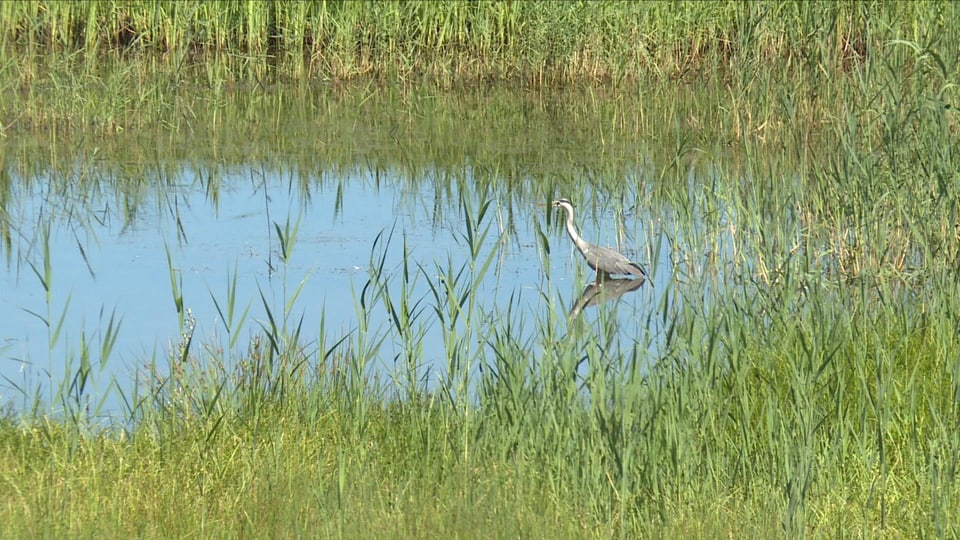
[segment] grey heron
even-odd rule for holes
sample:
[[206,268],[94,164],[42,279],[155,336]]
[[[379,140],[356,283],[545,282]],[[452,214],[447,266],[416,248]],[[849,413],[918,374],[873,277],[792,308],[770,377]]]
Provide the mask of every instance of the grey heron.
[[570,237],[591,268],[597,272],[595,282],[600,283],[608,278],[611,274],[628,275],[634,276],[640,279],[641,283],[648,278],[646,272],[638,263],[633,262],[623,255],[612,249],[592,244],[584,240],[577,231],[574,222],[574,209],[572,203],[565,197],[552,202],[552,206],[562,208],[566,211],[566,229]]

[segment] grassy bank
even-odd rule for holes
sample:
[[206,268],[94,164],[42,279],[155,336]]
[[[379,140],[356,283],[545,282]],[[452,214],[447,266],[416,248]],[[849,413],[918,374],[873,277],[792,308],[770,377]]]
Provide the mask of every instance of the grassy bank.
[[951,2],[460,2],[215,2],[191,1],[169,4],[137,1],[43,2],[8,2],[0,8],[2,62],[15,61],[21,83],[28,84],[62,62],[82,70],[117,61],[139,63],[196,79],[215,74],[224,80],[269,82],[303,78],[336,81],[373,77],[388,82],[474,84],[494,81],[521,82],[537,86],[645,80],[651,76],[693,80],[716,69],[718,63],[741,69],[748,65],[785,62],[791,70],[824,69],[829,75],[844,72],[877,54],[879,46],[892,39],[923,40],[917,32],[929,32],[932,39],[956,26],[958,10]]
[[[222,109],[239,94],[253,108],[260,100],[317,90],[370,94],[380,91],[504,87],[535,89],[550,97],[558,88],[589,88],[601,102],[625,99],[618,122],[645,135],[672,131],[675,124],[710,142],[754,137],[777,146],[788,131],[795,137],[820,137],[828,123],[843,122],[850,102],[872,102],[888,74],[876,68],[891,60],[913,84],[935,85],[935,99],[952,104],[954,93],[947,84],[954,72],[960,11],[953,2],[672,2],[339,2],[173,2],[9,2],[0,7],[0,133],[32,132],[33,138],[79,134],[109,138],[132,130],[178,132],[218,127],[217,118],[205,124],[192,120]],[[676,100],[678,86],[698,88],[717,103],[675,103],[669,114],[645,116],[647,105]]]

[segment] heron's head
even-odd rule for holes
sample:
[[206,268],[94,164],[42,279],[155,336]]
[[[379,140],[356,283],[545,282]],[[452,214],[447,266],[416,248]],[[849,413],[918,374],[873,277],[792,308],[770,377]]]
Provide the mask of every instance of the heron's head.
[[552,202],[552,207],[558,207],[567,208],[571,210],[573,209],[572,203],[568,199],[564,198],[559,199]]

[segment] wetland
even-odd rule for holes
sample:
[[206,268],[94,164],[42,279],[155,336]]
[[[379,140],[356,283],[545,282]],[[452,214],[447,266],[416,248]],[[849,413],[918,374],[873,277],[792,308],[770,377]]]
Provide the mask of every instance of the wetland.
[[[547,537],[742,536],[955,536],[960,533],[960,316],[960,169],[956,111],[960,12],[949,2],[870,9],[859,4],[675,3],[676,18],[659,3],[343,3],[247,4],[248,11],[210,11],[211,2],[181,2],[168,13],[143,4],[25,3],[0,9],[6,21],[0,77],[0,447],[0,519],[19,535],[235,536],[239,535]],[[650,279],[593,284],[594,275],[566,235],[556,199],[570,198],[584,239],[616,249],[644,266]]]

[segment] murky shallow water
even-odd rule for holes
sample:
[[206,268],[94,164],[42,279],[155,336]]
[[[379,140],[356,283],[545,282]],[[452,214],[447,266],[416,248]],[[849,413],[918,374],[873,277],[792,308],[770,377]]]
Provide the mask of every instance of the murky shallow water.
[[[216,306],[226,309],[230,276],[236,274],[236,318],[249,305],[249,314],[237,343],[240,351],[267,320],[266,302],[275,318],[289,312],[288,322],[301,325],[301,339],[317,340],[323,319],[329,342],[357,327],[359,295],[379,257],[374,239],[392,237],[384,259],[384,274],[397,277],[403,265],[404,242],[414,269],[459,268],[471,253],[464,239],[466,217],[457,194],[429,187],[419,193],[398,175],[360,171],[331,185],[297,179],[253,165],[224,176],[216,196],[211,196],[202,171],[183,167],[176,187],[157,191],[132,219],[123,219],[123,208],[112,195],[84,202],[84,210],[52,211],[53,196],[41,190],[18,196],[8,210],[17,226],[15,242],[0,275],[0,319],[4,320],[0,359],[0,401],[25,408],[36,395],[45,395],[77,367],[81,339],[92,346],[97,392],[105,391],[110,381],[127,390],[138,367],[154,361],[163,365],[179,341],[180,326],[175,306],[170,265],[185,307],[196,321],[195,342],[223,341],[226,330]],[[493,200],[483,224],[490,229],[479,252],[481,259],[497,251],[482,286],[483,311],[493,316],[511,306],[525,319],[547,318],[551,309],[563,320],[593,276],[554,218],[548,223],[546,213],[556,210],[531,205],[507,208]],[[647,285],[606,304],[620,321],[620,338],[627,343],[642,341],[637,320],[649,313],[657,301]],[[424,367],[436,376],[447,362],[439,323],[427,323],[423,346]],[[613,218],[596,224],[585,215],[577,217],[588,239],[612,245]],[[113,312],[123,321],[112,354],[101,364],[96,353]],[[43,227],[50,224],[51,283],[49,312],[42,283],[32,268],[43,274]],[[402,345],[388,340],[372,369],[386,378]],[[637,244],[645,240],[649,215],[624,220],[622,231]],[[289,258],[284,262],[277,229],[286,229],[298,231]],[[375,306],[370,321],[376,329],[391,324],[386,310]],[[422,275],[411,294],[413,299],[426,298],[430,289]],[[46,318],[54,327],[63,313],[62,329],[53,348]],[[550,253],[537,241],[539,229],[546,232]],[[592,318],[597,307],[584,306],[581,317]],[[116,407],[115,397],[106,397],[105,410]],[[475,212],[482,201],[469,201],[466,206]],[[295,303],[288,303],[302,282]]]

